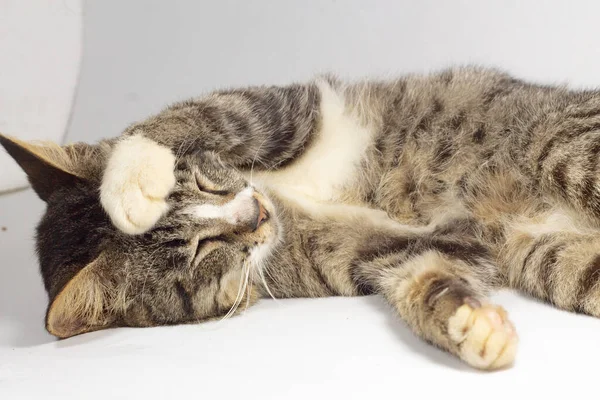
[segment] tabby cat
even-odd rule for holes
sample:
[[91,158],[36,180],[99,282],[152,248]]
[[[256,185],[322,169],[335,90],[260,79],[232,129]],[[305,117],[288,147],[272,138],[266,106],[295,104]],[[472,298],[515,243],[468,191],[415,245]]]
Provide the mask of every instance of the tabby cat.
[[67,146],[29,143],[1,135],[1,143],[26,172],[35,191],[48,207],[37,229],[37,250],[49,303],[46,320],[47,331],[60,338],[111,327],[180,324],[227,317],[268,296],[277,298],[334,296],[381,295],[417,335],[480,369],[498,369],[514,362],[518,337],[504,309],[487,301],[489,291],[507,286],[565,309],[600,317],[600,90],[579,91],[526,83],[499,71],[470,67],[447,70],[426,76],[412,75],[389,81],[343,82],[327,75],[305,84],[217,91],[202,98],[176,103],[154,116],[128,127],[122,136],[92,145],[80,143]]

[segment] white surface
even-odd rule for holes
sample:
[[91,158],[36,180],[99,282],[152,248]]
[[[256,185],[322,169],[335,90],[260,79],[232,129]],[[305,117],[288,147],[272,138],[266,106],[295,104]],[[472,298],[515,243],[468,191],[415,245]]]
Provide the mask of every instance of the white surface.
[[[82,9],[81,0],[0,0],[0,132],[26,139],[61,141],[65,133],[73,102],[81,58],[82,30]],[[0,191],[15,189],[27,185],[26,176],[4,152],[0,152]]]
[[[215,327],[210,325],[146,329],[125,329],[97,332],[57,343],[42,330],[45,298],[33,252],[33,227],[44,205],[29,191],[0,197],[0,225],[9,228],[0,237],[0,399],[162,398],[375,399],[483,398],[488,399],[549,398],[596,398],[600,347],[600,320],[566,313],[507,292],[494,298],[510,312],[522,340],[515,368],[491,374],[474,372],[447,355],[417,340],[376,298],[263,301],[245,314]],[[315,71],[332,70],[350,77],[436,68],[455,62],[476,62],[504,67],[520,76],[546,82],[567,80],[579,85],[600,85],[599,4],[594,2],[524,1],[303,1],[201,2],[197,1],[95,0],[86,7],[84,61],[69,140],[91,140],[118,134],[128,123],[154,112],[166,103],[219,86],[286,82],[311,76]]]

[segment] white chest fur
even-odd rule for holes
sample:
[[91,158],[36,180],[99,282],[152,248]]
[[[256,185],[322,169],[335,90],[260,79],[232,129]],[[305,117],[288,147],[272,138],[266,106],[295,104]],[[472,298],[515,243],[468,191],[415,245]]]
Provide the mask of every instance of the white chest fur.
[[312,200],[328,202],[334,201],[342,189],[354,180],[360,163],[372,138],[372,129],[361,125],[347,110],[343,96],[337,92],[326,82],[319,82],[319,88],[321,93],[320,116],[321,114],[320,128],[310,146],[299,159],[295,161],[288,167],[274,171],[263,171],[254,173],[253,180],[260,186],[266,186],[284,196],[290,198],[307,197]]

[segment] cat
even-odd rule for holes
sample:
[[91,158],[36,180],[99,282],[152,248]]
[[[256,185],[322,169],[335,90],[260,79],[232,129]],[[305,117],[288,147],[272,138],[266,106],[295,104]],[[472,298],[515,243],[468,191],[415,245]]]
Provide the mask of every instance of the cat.
[[129,126],[120,137],[103,140],[96,144],[78,143],[66,146],[26,142],[0,135],[0,142],[24,170],[38,196],[48,204],[37,230],[37,251],[49,302],[45,328],[59,339],[109,327],[170,325],[230,317],[263,298],[380,295],[417,335],[477,368],[491,370],[511,366],[517,353],[518,335],[503,308],[488,301],[490,291],[510,287],[566,310],[600,317],[600,179],[600,90],[579,91],[524,82],[498,70],[462,66],[424,75],[409,75],[393,80],[344,82],[332,76],[321,76],[308,83],[215,91],[203,97],[180,102],[147,119]]

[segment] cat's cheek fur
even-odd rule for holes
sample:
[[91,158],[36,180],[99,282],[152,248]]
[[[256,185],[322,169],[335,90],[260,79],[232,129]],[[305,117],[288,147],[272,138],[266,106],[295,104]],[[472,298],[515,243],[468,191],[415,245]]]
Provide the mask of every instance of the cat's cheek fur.
[[176,183],[174,173],[175,157],[171,150],[160,145],[155,142],[140,135],[134,135],[121,140],[116,146],[108,162],[102,181],[100,192],[100,200],[103,207],[116,227],[123,232],[129,234],[139,234],[148,231],[168,209],[166,199]]
[[265,241],[265,242],[256,246],[250,251],[249,258],[250,263],[255,269],[261,270],[264,268],[265,264],[273,252],[276,246],[280,244],[282,240],[282,232],[280,227],[277,221],[270,222],[272,225],[270,234]]

